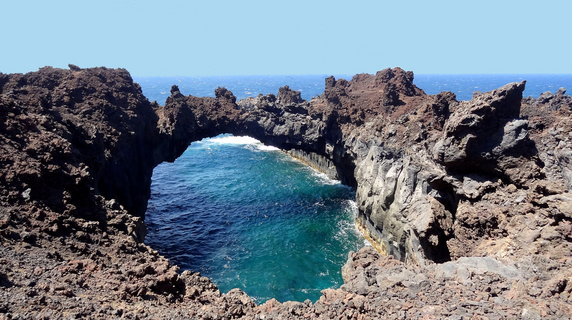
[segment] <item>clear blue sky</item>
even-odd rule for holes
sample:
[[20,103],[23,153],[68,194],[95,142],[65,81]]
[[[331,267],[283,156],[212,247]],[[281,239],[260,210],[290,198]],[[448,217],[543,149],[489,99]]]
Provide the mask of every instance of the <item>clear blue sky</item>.
[[472,0],[330,1],[295,0],[285,1],[260,0],[220,1],[76,0],[63,1],[55,0],[0,0],[0,44],[0,72],[6,73],[31,71],[45,65],[64,67],[71,63],[84,67],[94,66],[125,67],[135,76],[178,76],[292,74],[351,74],[363,72],[371,73],[383,68],[397,66],[420,73],[572,73],[572,0],[517,1],[509,0]]

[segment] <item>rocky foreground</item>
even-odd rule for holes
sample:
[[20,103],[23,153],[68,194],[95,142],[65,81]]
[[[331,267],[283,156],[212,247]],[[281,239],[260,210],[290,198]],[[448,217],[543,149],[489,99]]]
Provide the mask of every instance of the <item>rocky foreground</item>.
[[[0,75],[0,319],[73,319],[77,318],[174,319],[408,319],[572,319],[572,99],[563,90],[534,99],[521,97],[525,83],[512,83],[488,93],[476,93],[472,100],[459,102],[452,93],[428,95],[413,85],[413,74],[397,68],[383,70],[374,75],[357,75],[350,81],[326,78],[324,94],[307,102],[286,86],[276,94],[237,101],[232,92],[219,87],[214,98],[184,97],[174,85],[165,107],[148,101],[126,71],[102,68],[86,69],[70,66],[70,70],[43,68],[34,73]],[[341,288],[325,290],[317,303],[269,301],[259,306],[238,288],[222,295],[209,279],[193,272],[180,270],[142,242],[145,231],[143,218],[149,194],[152,170],[158,163],[175,160],[193,141],[222,133],[248,135],[287,151],[355,187],[359,211],[358,224],[376,244],[351,254],[343,270],[344,284]]]

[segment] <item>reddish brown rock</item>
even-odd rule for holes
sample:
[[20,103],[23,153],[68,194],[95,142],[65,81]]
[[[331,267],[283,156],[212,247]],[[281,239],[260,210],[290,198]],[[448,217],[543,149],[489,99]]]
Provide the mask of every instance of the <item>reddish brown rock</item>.
[[[174,86],[164,108],[150,103],[125,70],[83,69],[71,65],[69,70],[46,68],[28,74],[0,75],[0,314],[10,318],[85,318],[298,319],[515,318],[570,319],[572,292],[572,206],[572,135],[571,99],[564,91],[521,100],[524,83],[514,83],[459,103],[451,92],[428,96],[413,84],[413,74],[397,68],[383,70],[374,75],[357,75],[351,80],[326,78],[324,94],[307,102],[286,86],[275,95],[238,100],[229,90],[218,88],[213,99],[185,96]],[[339,289],[327,289],[316,303],[270,301],[258,306],[244,293],[235,289],[223,295],[209,279],[193,272],[180,270],[141,242],[144,234],[143,220],[153,167],[163,161],[173,161],[194,141],[222,133],[249,135],[293,153],[355,187],[360,214],[358,220],[381,249],[393,257],[382,257],[369,246],[350,256],[343,270],[345,284]]]

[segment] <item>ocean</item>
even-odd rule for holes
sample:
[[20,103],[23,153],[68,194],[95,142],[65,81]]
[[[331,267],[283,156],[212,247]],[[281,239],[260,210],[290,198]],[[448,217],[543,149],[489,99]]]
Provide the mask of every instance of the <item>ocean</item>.
[[[306,75],[302,76],[238,76],[216,77],[150,77],[134,78],[142,87],[144,93],[150,100],[154,100],[163,105],[170,94],[170,87],[174,84],[178,85],[182,93],[186,95],[205,96],[214,96],[214,90],[218,87],[225,87],[233,92],[238,99],[256,96],[260,93],[265,94],[271,93],[276,94],[281,86],[288,85],[293,89],[300,91],[304,99],[309,99],[322,93],[324,89],[324,79],[330,75]],[[548,91],[554,92],[562,87],[572,90],[572,75],[527,74],[473,75],[440,75],[420,74],[415,76],[414,83],[428,94],[436,94],[443,91],[450,91],[456,94],[458,100],[470,100],[474,91],[486,92],[497,88],[507,83],[525,80],[527,81],[524,96],[538,97],[542,93]],[[350,75],[333,75],[338,79],[352,79]]]
[[[261,303],[271,298],[300,301],[319,299],[321,289],[338,287],[342,284],[341,269],[350,252],[366,244],[353,225],[357,210],[354,191],[293,159],[275,148],[264,145],[252,138],[222,135],[193,143],[174,163],[164,163],[155,168],[152,180],[152,191],[145,219],[149,231],[144,241],[184,269],[196,271],[211,278],[221,291],[226,292],[233,288],[240,288]],[[222,86],[228,88],[239,98],[277,92],[279,87],[286,85],[302,92],[302,98],[309,99],[323,92],[325,75],[307,76],[189,77],[155,78],[135,78],[148,98],[164,104],[172,84],[177,84],[184,95],[213,96],[215,87]],[[474,91],[489,91],[510,82],[527,80],[525,96],[537,96],[546,91],[555,91],[561,87],[572,88],[572,75],[416,75],[414,83],[431,95],[445,90],[455,93],[460,101],[470,99]],[[336,78],[352,78],[339,74]]]

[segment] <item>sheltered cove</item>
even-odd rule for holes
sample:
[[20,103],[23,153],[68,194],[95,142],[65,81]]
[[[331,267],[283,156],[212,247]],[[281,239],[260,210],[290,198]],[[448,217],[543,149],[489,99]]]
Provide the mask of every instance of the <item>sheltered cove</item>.
[[[73,316],[143,318],[299,318],[351,319],[466,316],[562,318],[571,315],[572,141],[572,98],[561,91],[534,99],[521,99],[525,83],[512,83],[490,92],[475,95],[472,100],[459,102],[451,92],[428,96],[413,84],[413,74],[397,68],[383,70],[374,75],[357,75],[350,81],[326,78],[324,94],[307,102],[298,93],[284,86],[277,94],[237,100],[229,90],[218,88],[214,99],[183,96],[175,85],[164,107],[148,102],[125,69],[81,69],[73,66],[68,70],[45,68],[29,74],[0,75],[1,140],[0,285],[0,312],[16,317],[61,318]],[[350,256],[343,270],[345,284],[339,289],[328,289],[316,304],[271,301],[259,306],[238,289],[222,295],[208,279],[189,271],[182,272],[143,243],[145,213],[153,167],[164,161],[173,161],[194,141],[223,133],[247,135],[284,150],[289,150],[356,189],[360,225],[390,256],[384,258],[368,247]]]

